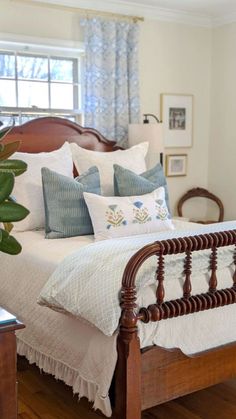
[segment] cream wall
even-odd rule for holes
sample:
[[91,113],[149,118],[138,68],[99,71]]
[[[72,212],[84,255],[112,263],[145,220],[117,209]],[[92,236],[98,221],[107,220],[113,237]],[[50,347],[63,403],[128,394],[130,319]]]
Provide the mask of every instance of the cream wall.
[[[208,151],[210,119],[211,39],[211,30],[209,29],[177,24],[152,21],[145,21],[141,26],[140,49],[140,88],[142,113],[153,113],[160,116],[160,93],[174,93],[193,94],[194,98],[193,127],[193,146],[189,148],[166,149],[164,154],[188,154],[188,173],[187,177],[168,178],[168,183],[171,200],[172,211],[175,212],[176,203],[180,196],[190,188],[198,186],[207,187],[208,179]],[[199,211],[206,211],[206,207],[197,201],[189,209],[186,204],[186,215],[199,216]]]
[[79,18],[77,14],[68,11],[55,9],[43,6],[38,6],[15,2],[10,0],[0,0],[1,11],[0,12],[0,32],[14,33],[18,35],[22,35],[38,37],[52,38],[56,38],[69,41],[80,41],[82,38],[82,34],[80,29]]
[[211,110],[211,131],[209,149],[209,188],[217,193],[223,202],[225,207],[225,220],[236,219],[236,48],[236,23],[213,29],[212,47],[212,69]]
[[[140,26],[140,79],[141,111],[155,114],[160,116],[160,93],[184,93],[193,94],[194,102],[193,147],[186,149],[167,149],[165,154],[181,153],[188,153],[188,176],[179,178],[168,178],[172,209],[174,213],[177,200],[186,190],[195,186],[207,187],[208,177],[209,123],[210,88],[211,50],[211,30],[209,29],[171,23],[165,23],[156,21],[146,20]],[[79,41],[83,38],[79,23],[80,16],[72,12],[18,3],[10,0],[1,0],[0,32],[5,32],[37,37],[56,38],[63,40]],[[195,203],[191,208],[191,215],[199,210]]]

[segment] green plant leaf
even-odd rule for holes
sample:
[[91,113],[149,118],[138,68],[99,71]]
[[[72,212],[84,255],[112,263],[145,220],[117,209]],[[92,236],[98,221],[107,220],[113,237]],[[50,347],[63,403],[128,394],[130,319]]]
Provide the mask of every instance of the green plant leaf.
[[0,150],[0,160],[4,160],[9,158],[11,155],[17,151],[21,143],[20,141],[17,141],[6,144],[0,144],[3,145],[3,150]]
[[1,239],[0,244],[0,251],[12,255],[16,255],[20,253],[22,249],[22,248],[20,244],[14,237],[9,235],[9,233],[2,229],[0,229],[1,234],[0,235]]
[[29,214],[29,210],[22,206],[22,205],[15,203],[6,201],[0,204],[0,222],[7,222],[5,223],[19,221],[23,219]]
[[12,126],[3,128],[0,132],[0,141],[2,141],[7,134],[11,131],[14,126],[14,123]]
[[14,177],[13,173],[0,173],[0,203],[4,201],[8,198],[12,191],[14,186]]
[[[21,141],[16,141],[5,144],[0,143],[0,223],[3,223],[4,229],[0,227],[0,252],[16,255],[20,253],[22,248],[19,242],[14,237],[9,234],[13,227],[12,222],[19,221],[25,218],[30,213],[27,209],[14,201],[14,199],[11,195],[14,185],[14,176],[18,176],[25,172],[27,168],[27,164],[23,161],[14,159],[8,160],[8,159],[14,152],[18,150]],[[10,127],[5,128],[0,131],[0,142],[4,139],[6,135],[10,132],[14,125],[14,124]]]
[[27,169],[27,164],[24,162],[20,160],[0,160],[0,173],[3,172],[13,172],[15,176],[18,176],[25,172]]

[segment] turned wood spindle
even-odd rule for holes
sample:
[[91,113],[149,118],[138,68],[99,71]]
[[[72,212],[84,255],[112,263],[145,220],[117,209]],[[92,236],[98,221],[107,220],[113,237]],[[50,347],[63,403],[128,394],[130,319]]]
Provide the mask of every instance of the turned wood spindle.
[[158,284],[156,292],[157,302],[157,304],[161,305],[163,303],[165,294],[164,285],[163,283],[164,279],[164,262],[163,249],[161,249],[159,253],[158,259],[157,278]]
[[217,269],[217,248],[213,246],[211,255],[210,260],[211,275],[209,283],[209,292],[215,292],[217,287],[217,277],[216,273]]
[[236,291],[236,244],[235,247],[233,259],[235,267],[235,269],[233,277],[233,287]]
[[186,277],[185,280],[183,288],[183,297],[186,298],[190,298],[191,294],[192,287],[191,282],[191,277],[192,259],[192,252],[187,250],[186,255],[184,267],[184,273]]
[[[156,273],[156,278],[158,282],[156,293],[157,302],[147,307],[142,307],[134,320],[140,320],[146,323],[150,321],[156,322],[161,320],[185,315],[236,303],[236,244],[235,246],[236,230],[231,231],[219,232],[216,233],[173,239],[156,243],[158,247],[156,251],[152,246],[150,254],[158,256],[158,265]],[[165,296],[164,283],[164,255],[178,254],[179,253],[185,253],[184,266],[184,271],[183,297],[169,301],[164,301]],[[192,265],[192,252],[207,249],[211,251],[209,266],[211,270],[208,292],[195,295],[192,295],[191,285]],[[233,256],[233,262],[234,266],[233,273],[233,287],[217,290],[217,268],[218,248],[235,245]],[[146,255],[147,247],[144,247],[146,261]],[[130,319],[133,321],[133,317]]]

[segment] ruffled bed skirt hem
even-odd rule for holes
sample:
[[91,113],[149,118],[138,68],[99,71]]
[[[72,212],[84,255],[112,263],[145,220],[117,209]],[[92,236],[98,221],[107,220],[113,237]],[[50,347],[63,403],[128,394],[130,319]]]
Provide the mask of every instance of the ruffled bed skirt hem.
[[41,353],[26,343],[19,339],[17,339],[17,351],[19,355],[25,356],[28,360],[30,364],[34,363],[43,371],[52,375],[57,379],[61,380],[66,384],[72,387],[74,394],[78,394],[79,399],[85,397],[91,402],[93,402],[93,409],[99,409],[106,417],[111,417],[112,413],[110,400],[108,395],[104,397],[98,394],[98,387],[96,383],[90,382],[83,378],[78,371],[53,358]]

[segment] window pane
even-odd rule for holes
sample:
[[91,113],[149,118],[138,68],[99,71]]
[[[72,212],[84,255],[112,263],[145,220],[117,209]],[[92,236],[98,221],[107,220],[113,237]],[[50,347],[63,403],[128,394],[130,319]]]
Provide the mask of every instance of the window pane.
[[10,78],[14,78],[15,76],[15,56],[12,54],[0,54],[0,77]]
[[48,83],[38,82],[33,82],[19,81],[18,84],[18,106],[21,107],[27,107],[36,106],[40,108],[48,108],[49,106],[48,95]]
[[52,83],[51,86],[51,108],[58,109],[73,109],[73,85],[64,84]]
[[16,105],[16,96],[15,85],[15,81],[5,80],[0,80],[0,106],[10,106],[15,107]]
[[30,121],[34,119],[37,119],[41,116],[39,115],[25,115],[21,116],[21,121],[20,123],[22,124]]
[[76,122],[76,117],[74,116],[68,115],[70,116],[62,116],[68,120],[73,121],[71,122]]
[[78,91],[77,89],[78,94],[77,105],[77,109],[81,109],[82,107],[82,89],[80,83],[78,86]]
[[41,57],[23,56],[18,56],[17,59],[17,68],[18,78],[21,79],[46,80],[48,80],[48,59],[46,58]]
[[15,125],[19,125],[19,118],[15,116],[9,115],[4,116],[6,115],[0,117],[0,121],[4,124],[2,126],[1,124],[1,129],[5,127],[7,127],[13,125],[14,122]]
[[72,84],[73,80],[73,60],[54,59],[50,59],[50,75],[51,81],[71,82]]

